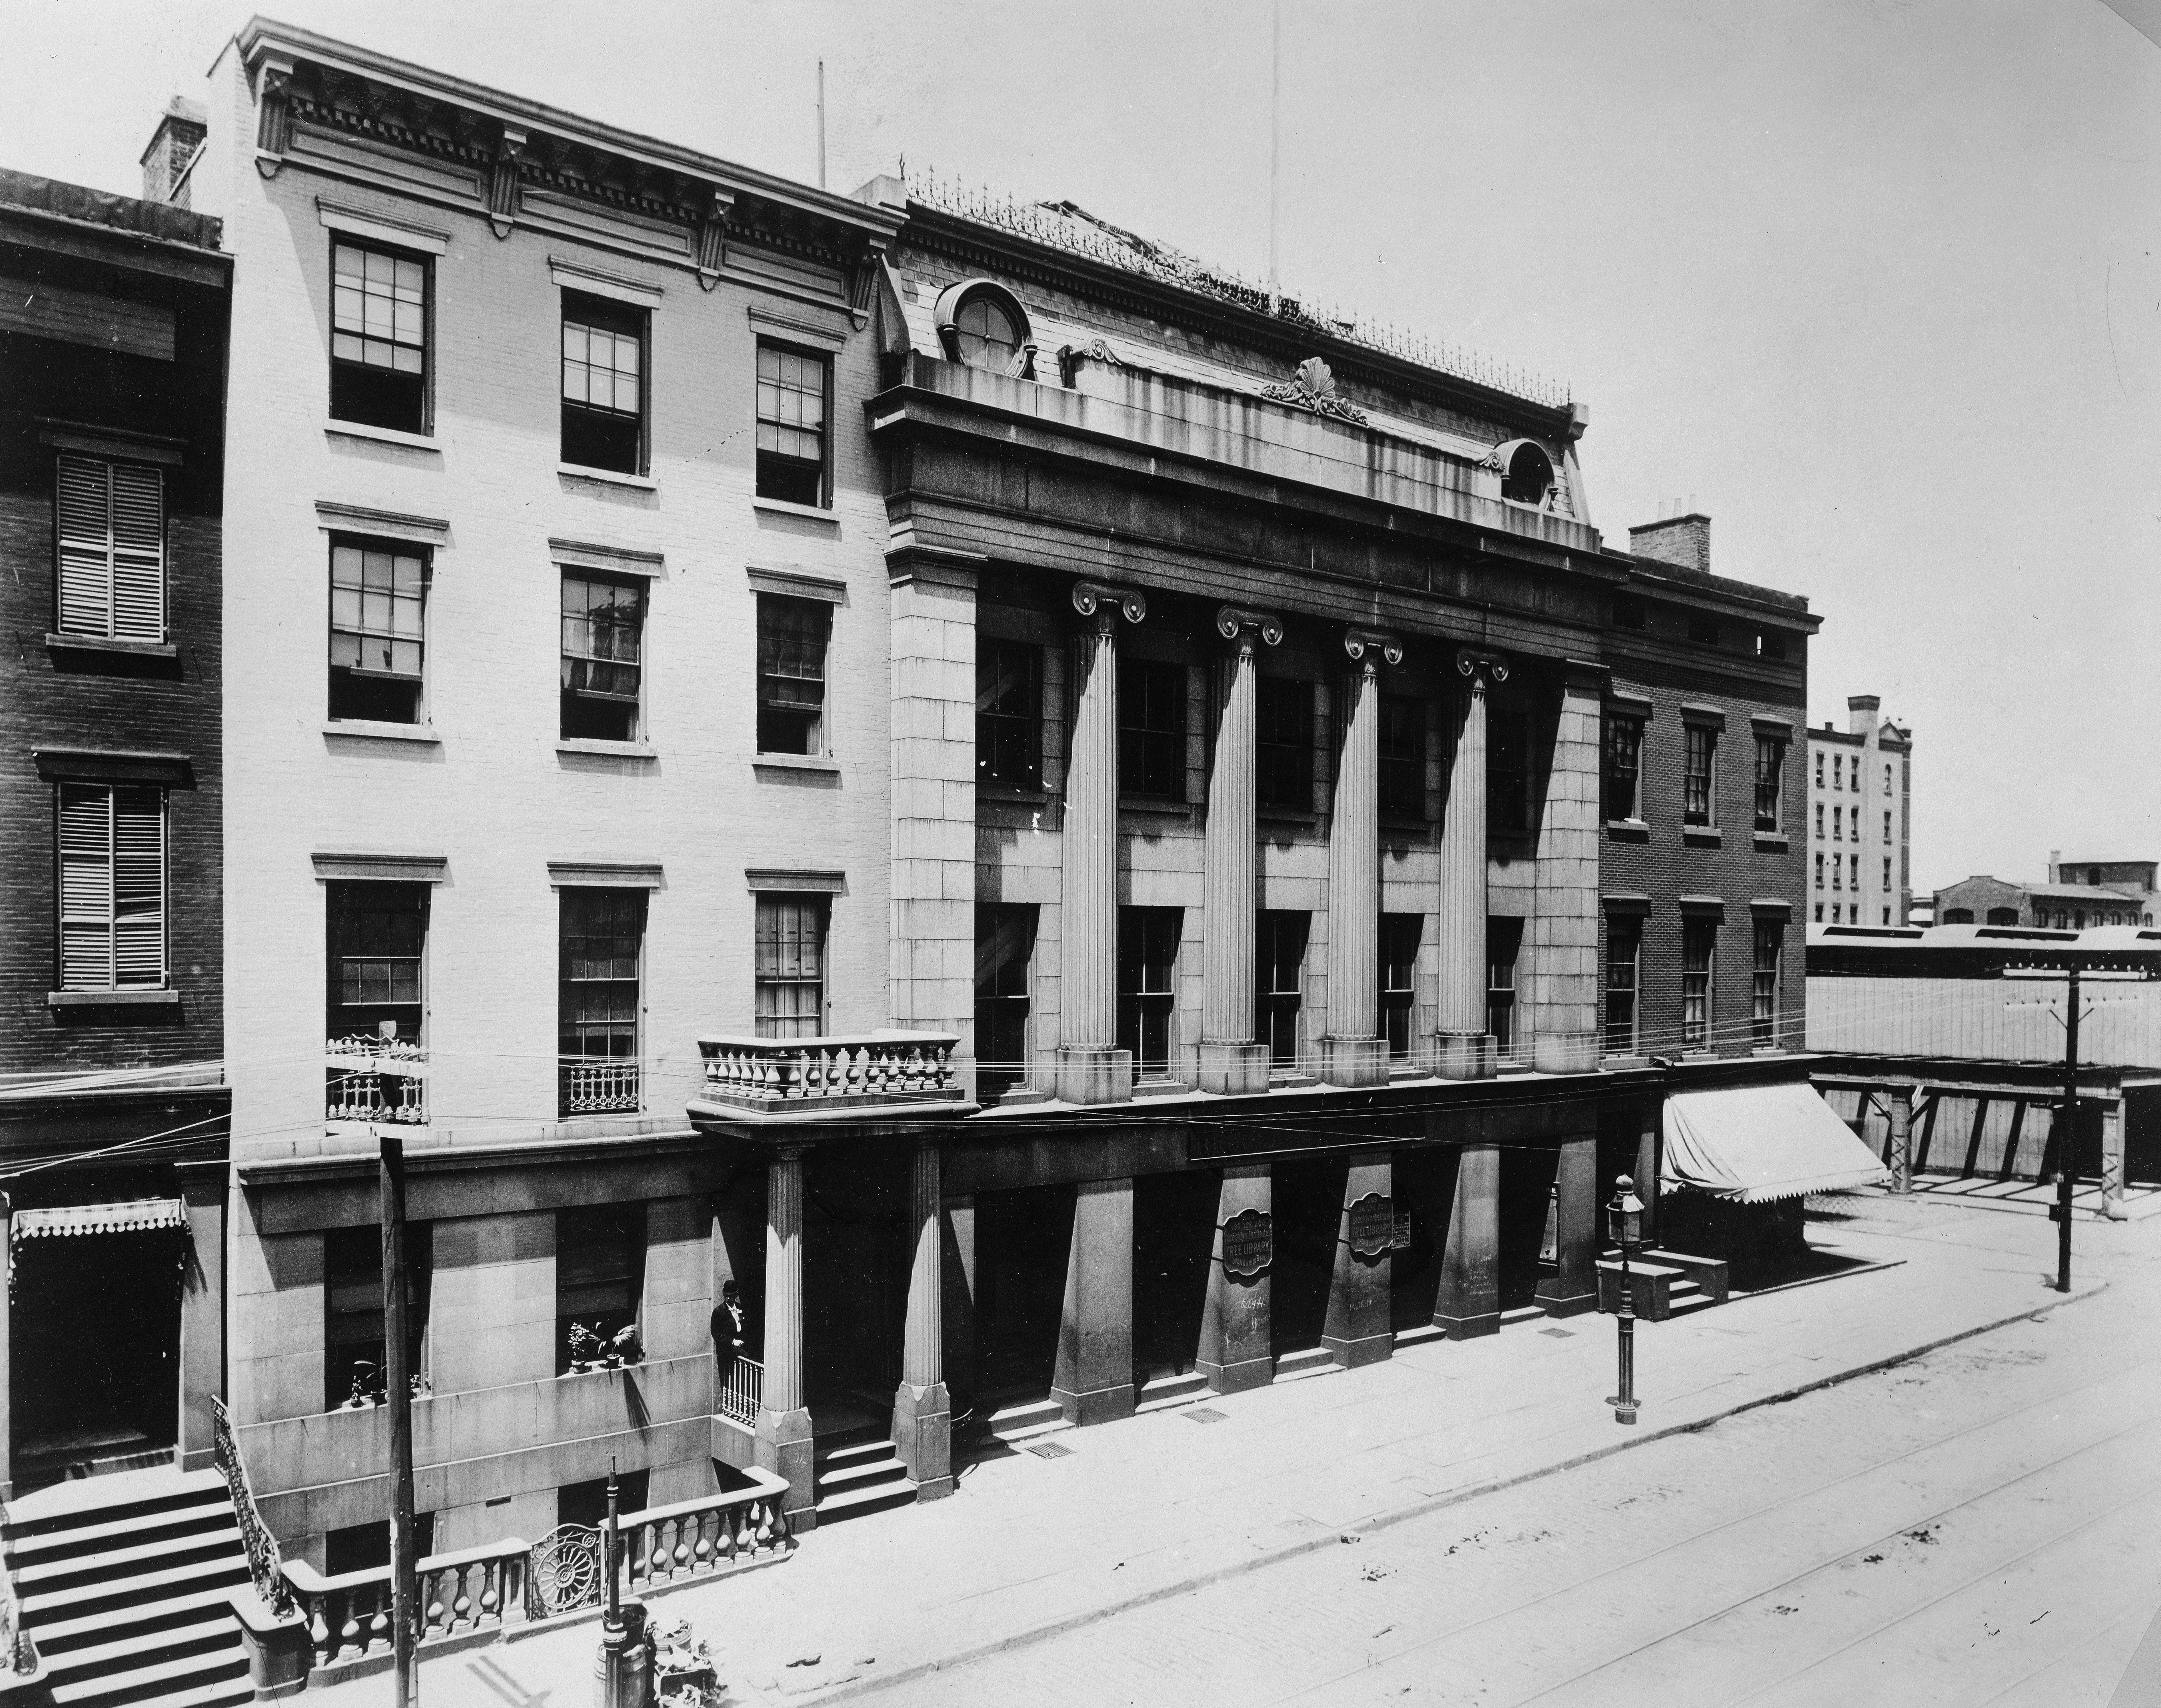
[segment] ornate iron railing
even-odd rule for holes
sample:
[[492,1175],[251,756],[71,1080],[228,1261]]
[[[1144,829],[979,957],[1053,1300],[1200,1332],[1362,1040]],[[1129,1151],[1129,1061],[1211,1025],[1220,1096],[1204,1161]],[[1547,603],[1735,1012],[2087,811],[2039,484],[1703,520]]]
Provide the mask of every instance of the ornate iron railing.
[[700,1038],[705,1075],[702,1101],[770,1113],[809,1112],[805,1106],[826,1108],[958,1101],[966,1094],[952,1060],[957,1036],[924,1032],[883,1031],[864,1034],[785,1039],[736,1036]]
[[747,1426],[755,1426],[762,1398],[763,1365],[759,1362],[738,1354],[724,1378],[717,1407],[721,1414]]
[[30,1633],[21,1629],[19,1606],[4,1569],[0,1569],[0,1670],[23,1677],[37,1672],[39,1659],[35,1643]]
[[559,1110],[563,1117],[616,1112],[636,1112],[641,1107],[641,1064],[631,1060],[599,1060],[562,1063],[560,1067]]
[[420,1044],[375,1036],[357,1035],[325,1041],[326,1118],[332,1121],[378,1122],[419,1124],[426,1122],[426,1052]]
[[254,1586],[258,1597],[278,1616],[293,1612],[294,1601],[282,1569],[279,1545],[261,1519],[237,1444],[229,1414],[221,1399],[212,1395],[214,1463],[227,1486]]

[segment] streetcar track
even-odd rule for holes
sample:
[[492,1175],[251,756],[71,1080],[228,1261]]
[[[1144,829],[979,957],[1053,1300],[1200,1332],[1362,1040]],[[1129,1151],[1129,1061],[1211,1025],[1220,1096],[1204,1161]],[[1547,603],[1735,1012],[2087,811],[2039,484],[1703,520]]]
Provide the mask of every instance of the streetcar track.
[[[1697,1544],[1707,1538],[1759,1520],[1781,1509],[1817,1497],[1848,1482],[1874,1475],[1920,1455],[1939,1452],[1957,1442],[2035,1411],[2063,1409],[2075,1397],[2122,1381],[2161,1362],[2161,1354],[2117,1367],[2103,1376],[2070,1388],[2054,1390],[2027,1404],[2017,1406],[1911,1448],[1892,1457],[1839,1475],[1727,1519],[1707,1526],[1643,1554],[1569,1582],[1534,1598],[1464,1623],[1398,1650],[1381,1660],[1370,1659],[1268,1700],[1271,1705],[1293,1702],[1486,1625],[1577,1592],[1601,1580],[1643,1569],[1665,1554]],[[1649,1648],[1657,1643],[1642,1644],[1518,1700],[1518,1708]],[[2161,1421],[2149,1416],[2112,1435],[2085,1445],[2065,1459],[2106,1445]],[[1656,1642],[1667,1642],[1694,1625],[1664,1633]],[[1834,1564],[1857,1549],[1845,1549],[1826,1564]],[[1889,1535],[1903,1534],[1913,1525],[1903,1525]],[[1706,1617],[1714,1619],[1731,1610],[1730,1606]],[[1768,1589],[1743,1599],[1755,1600]]]

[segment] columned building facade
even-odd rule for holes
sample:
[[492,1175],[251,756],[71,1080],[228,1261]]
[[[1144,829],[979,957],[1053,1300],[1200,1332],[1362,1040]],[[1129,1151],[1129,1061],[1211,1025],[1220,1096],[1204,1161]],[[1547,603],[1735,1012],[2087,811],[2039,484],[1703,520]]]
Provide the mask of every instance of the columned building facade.
[[289,1552],[327,1570],[370,1563],[386,1495],[372,1170],[384,1133],[405,1138],[417,1337],[416,1497],[443,1549],[583,1522],[612,1461],[638,1505],[700,1495],[752,1465],[785,1474],[798,1526],[946,1492],[982,1436],[1113,1420],[1146,1405],[1386,1358],[1403,1336],[1476,1338],[1518,1316],[1593,1306],[1599,1205],[1620,1174],[1654,1174],[1666,1091],[1801,1077],[1799,770],[1810,616],[1804,601],[1609,548],[1590,518],[1579,455],[1588,413],[1560,390],[1315,320],[1067,209],[1006,207],[888,179],[833,196],[310,34],[256,22],[215,68],[203,166],[238,263],[228,596],[249,614],[227,708],[232,970],[232,1413],[259,1500]]

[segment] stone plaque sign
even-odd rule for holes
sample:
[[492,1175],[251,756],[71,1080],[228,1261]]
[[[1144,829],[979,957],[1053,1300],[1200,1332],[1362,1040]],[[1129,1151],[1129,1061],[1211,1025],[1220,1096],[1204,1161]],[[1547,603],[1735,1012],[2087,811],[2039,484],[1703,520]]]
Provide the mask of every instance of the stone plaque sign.
[[1376,1192],[1368,1192],[1350,1205],[1348,1215],[1350,1247],[1355,1254],[1362,1258],[1375,1258],[1391,1249],[1395,1241],[1395,1212],[1392,1198]]
[[1223,1268],[1228,1275],[1243,1278],[1256,1277],[1272,1265],[1273,1251],[1273,1227],[1272,1214],[1251,1208],[1238,1212],[1222,1225]]

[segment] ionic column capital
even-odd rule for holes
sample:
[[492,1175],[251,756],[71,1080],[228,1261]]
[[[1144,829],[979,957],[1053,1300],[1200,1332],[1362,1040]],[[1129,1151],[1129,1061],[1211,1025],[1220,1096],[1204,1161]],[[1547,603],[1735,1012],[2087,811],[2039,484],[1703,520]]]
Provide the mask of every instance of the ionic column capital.
[[1507,659],[1500,655],[1464,646],[1457,650],[1455,664],[1457,673],[1471,680],[1474,687],[1505,682],[1508,678],[1510,667]]
[[1285,632],[1281,617],[1274,613],[1225,605],[1219,607],[1215,617],[1215,627],[1225,640],[1249,644],[1253,636],[1269,647],[1280,645]]
[[1346,630],[1343,643],[1346,654],[1353,662],[1362,664],[1369,674],[1377,669],[1382,659],[1392,667],[1401,664],[1405,653],[1402,638],[1392,633],[1373,629],[1354,627]]
[[1070,593],[1073,607],[1079,614],[1088,618],[1101,616],[1108,622],[1112,610],[1122,614],[1128,622],[1138,624],[1144,620],[1148,611],[1145,596],[1138,591],[1119,588],[1086,581],[1075,581]]

